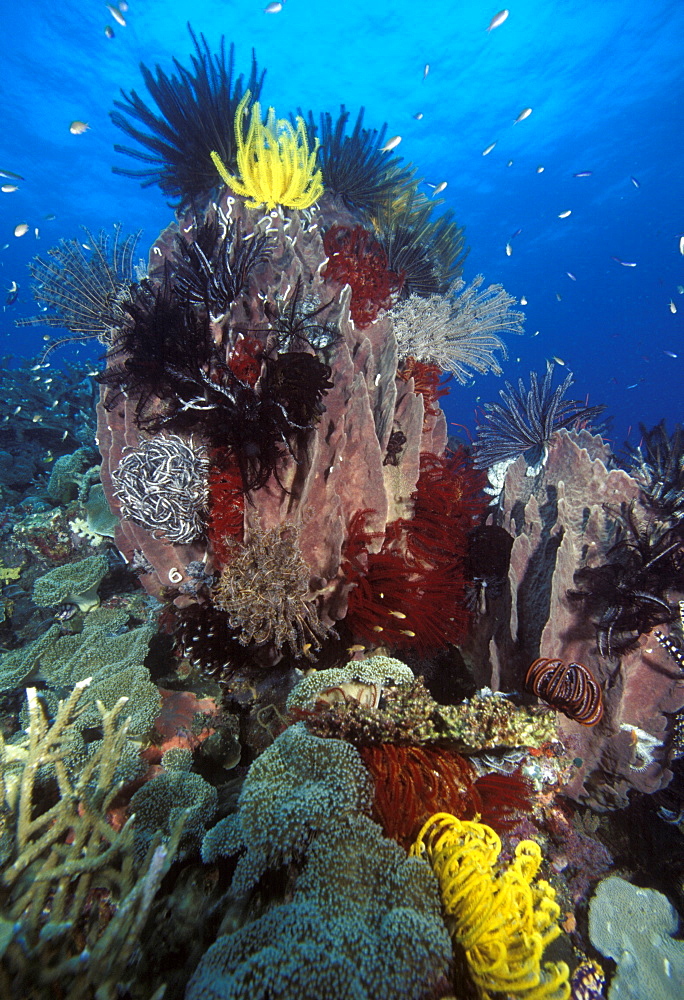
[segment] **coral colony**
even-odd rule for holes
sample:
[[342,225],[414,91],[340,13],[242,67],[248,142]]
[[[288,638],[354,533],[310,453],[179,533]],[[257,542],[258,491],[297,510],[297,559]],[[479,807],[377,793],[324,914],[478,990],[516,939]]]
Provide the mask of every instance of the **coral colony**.
[[[31,267],[42,312],[31,320],[68,331],[46,349],[92,337],[104,344],[95,453],[80,376],[64,380],[75,409],[49,419],[52,374],[5,373],[3,495],[6,509],[0,535],[3,629],[0,681],[6,719],[0,739],[0,993],[19,1000],[64,996],[87,1000],[431,1000],[448,996],[532,1000],[595,1000],[607,994],[601,955],[616,959],[620,984],[637,960],[644,996],[678,997],[683,950],[665,897],[607,876],[617,844],[622,872],[648,882],[652,842],[632,855],[612,819],[621,808],[649,816],[682,883],[684,811],[684,431],[647,430],[623,469],[591,424],[602,408],[566,399],[570,374],[554,389],[554,367],[500,391],[501,402],[486,404],[472,448],[447,437],[444,372],[461,384],[482,372],[502,373],[506,335],[522,333],[522,315],[501,285],[464,284],[464,231],[422,191],[416,169],[385,149],[385,133],[347,112],[283,116],[261,103],[264,78],[253,57],[248,78],[235,74],[233,47],[216,55],[195,34],[190,66],[142,71],[151,102],[124,92],[111,118],[135,145],[116,148],[139,164],[114,168],[175,199],[176,215],[134,272],[137,235],[106,234],[65,241]],[[628,926],[605,901],[634,891],[640,923]],[[21,410],[26,398],[46,419],[35,422]]]

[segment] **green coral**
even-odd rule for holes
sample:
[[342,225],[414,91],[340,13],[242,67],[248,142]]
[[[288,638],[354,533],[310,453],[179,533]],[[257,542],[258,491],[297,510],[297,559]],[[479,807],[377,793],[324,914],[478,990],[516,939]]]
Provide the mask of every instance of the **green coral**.
[[98,588],[109,568],[108,559],[103,555],[94,555],[81,560],[56,567],[36,580],[33,589],[33,599],[35,604],[42,607],[52,607],[64,603],[76,604],[81,612],[88,612],[99,605]]
[[312,708],[318,695],[326,689],[352,684],[387,686],[395,686],[411,684],[414,680],[414,675],[411,669],[400,660],[382,655],[376,655],[363,660],[350,662],[346,666],[319,671],[314,671],[300,681],[288,696],[287,708]]
[[94,479],[99,477],[99,467],[94,464],[94,454],[91,448],[81,447],[71,454],[62,456],[54,462],[47,487],[47,493],[50,498],[59,503],[66,503],[84,495],[89,485]]
[[183,833],[178,846],[177,857],[182,858],[198,853],[207,826],[214,817],[217,805],[217,791],[198,774],[179,768],[162,772],[141,786],[131,798],[130,807],[135,816],[134,837],[134,851],[138,864],[144,860],[153,841],[160,833],[163,842],[169,839],[181,815],[185,816]]

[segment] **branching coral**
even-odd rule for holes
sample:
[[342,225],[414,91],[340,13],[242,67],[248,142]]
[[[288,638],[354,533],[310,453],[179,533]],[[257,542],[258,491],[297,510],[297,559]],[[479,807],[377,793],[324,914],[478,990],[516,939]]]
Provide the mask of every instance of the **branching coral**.
[[223,181],[237,194],[247,199],[245,207],[256,208],[263,205],[268,211],[279,205],[293,209],[306,209],[316,202],[323,192],[322,173],[316,166],[318,140],[310,150],[304,119],[297,117],[295,128],[285,119],[276,119],[275,108],[269,107],[265,124],[261,118],[261,110],[258,101],[253,104],[250,123],[245,136],[243,121],[251,96],[248,90],[236,110],[234,128],[235,134],[237,175],[232,175],[218,152],[211,151],[211,159]]
[[[234,79],[234,48],[232,44],[227,62],[223,38],[219,55],[212,56],[204,36],[200,34],[201,44],[189,27],[196,53],[191,59],[191,70],[174,61],[179,76],[167,74],[157,66],[155,75],[143,64],[140,68],[147,88],[159,111],[156,115],[135,92],[122,93],[123,101],[115,101],[116,110],[110,116],[114,124],[147,149],[147,153],[117,144],[114,149],[148,165],[140,171],[114,167],[116,173],[141,178],[143,188],[157,183],[167,197],[179,199],[182,207],[206,198],[217,184],[216,175],[209,155],[215,150],[229,170],[235,169],[237,148],[234,142],[234,128],[236,108],[243,98],[245,87],[242,74]],[[253,52],[252,62],[246,90],[258,101],[264,75],[259,73]]]
[[403,274],[395,272],[388,267],[387,255],[375,237],[360,225],[351,228],[335,225],[326,232],[324,238],[324,248],[329,260],[324,274],[326,280],[350,285],[352,290],[351,315],[355,323],[361,328],[369,326],[377,317],[381,309],[389,309],[396,302],[403,284]]
[[245,645],[271,643],[280,651],[286,644],[294,656],[300,657],[308,654],[311,649],[318,649],[329,631],[320,621],[315,603],[309,596],[309,570],[301,555],[297,528],[287,522],[265,531],[257,520],[252,524],[247,543],[243,547],[234,542],[234,554],[223,571],[213,593],[214,604],[227,613],[230,628],[239,629],[239,641]]
[[540,964],[544,950],[561,932],[557,922],[560,912],[553,888],[544,880],[535,881],[542,859],[540,846],[533,841],[523,840],[516,846],[514,859],[505,869],[499,865],[500,839],[491,827],[475,822],[462,821],[447,813],[438,813],[431,817],[421,830],[411,852],[417,856],[426,855],[438,878],[447,922],[453,939],[464,951],[470,973],[481,1000],[491,1000],[492,995],[512,994],[525,1000],[567,1000],[570,994],[568,966],[564,962]]
[[490,370],[501,375],[502,369],[494,353],[498,351],[507,358],[506,346],[497,333],[522,333],[522,313],[510,310],[516,299],[506,293],[501,285],[490,285],[483,292],[478,291],[484,279],[479,274],[467,288],[461,278],[456,280],[445,295],[431,295],[426,298],[414,294],[398,303],[391,315],[400,358],[412,356],[419,361],[438,365],[441,370],[451,372],[463,385],[471,378],[473,371],[484,373]]
[[30,318],[15,321],[18,327],[41,324],[68,329],[73,336],[61,337],[47,347],[42,356],[42,361],[56,348],[66,343],[95,339],[109,345],[125,319],[124,306],[130,295],[133,278],[133,259],[140,232],[121,238],[120,224],[115,224],[113,241],[103,229],[96,238],[87,228],[83,227],[88,242],[87,246],[77,239],[64,240],[47,252],[55,261],[46,261],[37,256],[28,266],[34,281],[34,295],[38,302],[46,304],[52,310]]
[[496,403],[486,403],[484,420],[478,425],[478,434],[475,443],[475,460],[477,468],[485,468],[524,453],[528,465],[536,465],[545,456],[552,433],[580,422],[587,423],[604,410],[605,406],[587,406],[580,401],[562,399],[573,381],[572,372],[568,374],[561,384],[552,391],[554,364],[548,361],[546,373],[541,384],[535,371],[530,374],[530,390],[526,389],[520,378],[517,389],[507,381],[505,390],[499,390],[503,405]]

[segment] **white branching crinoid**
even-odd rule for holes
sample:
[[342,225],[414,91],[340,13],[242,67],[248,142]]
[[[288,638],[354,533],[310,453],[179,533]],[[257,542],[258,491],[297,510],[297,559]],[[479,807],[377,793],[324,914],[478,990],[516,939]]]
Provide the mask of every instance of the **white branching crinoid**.
[[208,501],[208,483],[209,461],[205,447],[197,447],[191,438],[188,442],[175,434],[141,441],[138,447],[124,455],[118,467],[112,474],[115,495],[120,504],[122,517],[134,521],[153,533],[177,544],[188,544],[203,533]]
[[517,301],[497,283],[479,291],[484,278],[479,274],[466,289],[463,279],[456,279],[446,295],[435,294],[428,297],[413,295],[399,303],[391,313],[400,358],[411,356],[421,361],[438,365],[443,371],[451,372],[463,385],[469,381],[474,372],[502,374],[502,369],[494,352],[500,352],[503,358],[507,358],[507,351],[504,343],[497,334],[504,333],[522,334],[524,314],[510,309]]

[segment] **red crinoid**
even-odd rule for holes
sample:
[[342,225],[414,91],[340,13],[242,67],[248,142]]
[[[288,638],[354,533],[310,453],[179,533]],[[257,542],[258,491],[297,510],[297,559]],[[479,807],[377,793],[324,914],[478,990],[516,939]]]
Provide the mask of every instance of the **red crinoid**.
[[323,239],[324,249],[329,260],[323,275],[328,280],[350,285],[352,290],[351,315],[358,328],[365,328],[376,319],[380,309],[389,309],[396,302],[404,282],[404,272],[398,274],[388,269],[387,255],[372,233],[357,225],[351,229],[340,225],[333,225],[325,234]]
[[254,386],[261,372],[262,363],[263,346],[255,337],[240,335],[237,340],[227,359],[228,366],[236,377],[250,386]]
[[371,775],[375,788],[373,816],[382,826],[386,834],[407,848],[411,845],[424,821],[436,812],[448,812],[461,819],[473,819],[476,815],[495,829],[502,830],[513,824],[515,811],[529,808],[529,784],[518,775],[487,775],[478,779],[474,766],[468,760],[453,751],[425,746],[398,746],[391,743],[359,747],[359,752]]
[[413,497],[413,517],[388,524],[381,552],[367,556],[367,564],[362,563],[358,552],[345,551],[347,577],[356,584],[349,596],[347,623],[358,637],[376,644],[381,643],[397,649],[412,648],[424,654],[463,640],[470,618],[463,605],[466,580],[465,563],[469,532],[485,506],[481,496],[482,474],[473,470],[463,451],[441,458],[427,454],[421,458],[421,473]]
[[583,725],[595,726],[603,716],[603,703],[602,690],[588,667],[576,662],[566,663],[560,659],[538,658],[532,663],[527,672],[525,682],[527,688],[550,705],[567,716]]
[[218,449],[213,453],[208,480],[209,492],[209,516],[207,535],[212,545],[216,567],[221,568],[229,561],[231,540],[241,542],[243,538],[244,514],[244,495],[242,475],[230,449]]
[[449,393],[449,389],[439,383],[444,375],[438,365],[419,361],[410,355],[404,361],[400,369],[397,373],[397,378],[407,383],[412,377],[414,381],[414,390],[423,397],[425,417],[437,415],[439,411],[436,407],[437,400],[443,397]]

